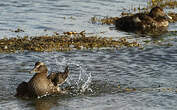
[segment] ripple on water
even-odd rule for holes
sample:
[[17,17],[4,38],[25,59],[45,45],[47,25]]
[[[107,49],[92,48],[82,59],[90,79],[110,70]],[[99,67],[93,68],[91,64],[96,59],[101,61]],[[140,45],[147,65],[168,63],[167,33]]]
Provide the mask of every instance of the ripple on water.
[[[79,108],[86,107],[87,109],[106,108],[110,108],[115,109],[116,107],[120,107],[120,109],[131,108],[144,109],[148,108],[155,109],[164,109],[170,108],[174,108],[176,93],[175,94],[177,80],[176,82],[176,74],[177,70],[175,60],[177,55],[175,54],[176,48],[154,47],[150,48],[150,47],[143,50],[130,48],[131,49],[114,50],[86,51],[57,52],[45,53],[37,53],[29,52],[10,54],[1,54],[0,57],[1,62],[0,65],[1,72],[0,73],[0,87],[1,91],[0,94],[1,102],[4,108],[8,108],[8,104],[13,104],[14,108],[21,108],[24,103],[27,109],[28,108],[38,107],[36,103],[48,103],[53,108],[72,108],[70,107]],[[28,72],[34,65],[35,61],[41,61],[45,62],[48,67],[50,72],[59,70],[63,71],[64,67],[69,64],[70,70],[70,76],[66,83],[63,86],[63,88],[68,87],[72,87],[69,95],[61,96],[57,96],[54,102],[52,98],[50,102],[39,102],[34,101],[17,99],[14,97],[15,89],[20,82],[29,80],[32,76]],[[172,89],[174,90],[167,90],[159,89],[159,87]],[[164,99],[168,101],[161,103]],[[8,70],[7,68],[4,64],[8,65]],[[131,88],[135,88],[135,90],[131,90]],[[174,51],[170,51],[171,48]],[[82,91],[83,88],[85,92]],[[100,102],[96,104],[96,102]],[[91,79],[90,81],[89,76]]]

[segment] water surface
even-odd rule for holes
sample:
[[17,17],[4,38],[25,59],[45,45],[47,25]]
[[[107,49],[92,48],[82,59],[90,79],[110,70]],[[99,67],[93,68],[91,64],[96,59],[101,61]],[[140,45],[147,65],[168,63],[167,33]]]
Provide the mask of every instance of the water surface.
[[[85,30],[89,33],[93,33],[93,35],[107,36],[111,36],[116,38],[129,35],[130,37],[139,42],[143,43],[142,40],[150,40],[150,43],[143,45],[144,49],[138,48],[132,48],[92,50],[86,50],[80,51],[76,50],[68,52],[46,52],[42,53],[38,52],[20,52],[8,54],[2,53],[0,55],[0,109],[5,110],[13,109],[14,110],[30,110],[34,109],[59,110],[57,109],[66,110],[108,110],[106,109],[115,110],[176,110],[177,94],[177,42],[176,35],[177,23],[170,24],[169,28],[169,32],[157,38],[153,39],[150,37],[139,37],[133,34],[109,29],[112,26],[108,25],[92,24],[89,19],[94,16],[100,17],[111,16],[119,16],[124,8],[138,7],[140,3],[142,7],[146,6],[146,0],[90,0],[39,0],[1,0],[0,2],[1,16],[0,21],[1,29],[0,27],[1,38],[5,37],[12,37],[28,35],[33,35],[31,36],[50,34],[57,32],[75,31],[79,32]],[[39,99],[26,100],[14,97],[16,87],[23,81],[27,81],[33,76],[27,73],[33,68],[35,61],[43,61],[49,68],[49,72],[54,71],[63,71],[66,65],[69,65],[70,69],[70,75],[63,87],[73,87],[69,94],[57,96],[46,97]],[[14,30],[19,27],[26,31],[21,33],[16,33],[9,31],[10,28]],[[137,89],[133,91],[129,90],[125,88]],[[104,35],[99,33],[105,31]],[[176,12],[176,9],[171,10]]]

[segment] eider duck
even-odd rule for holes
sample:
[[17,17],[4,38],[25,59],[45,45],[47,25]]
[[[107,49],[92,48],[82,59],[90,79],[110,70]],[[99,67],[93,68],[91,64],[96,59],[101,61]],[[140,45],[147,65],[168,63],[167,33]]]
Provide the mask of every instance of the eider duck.
[[23,81],[24,82],[20,83],[16,89],[16,95],[14,96],[23,97],[29,97],[30,96],[28,88],[28,83]]
[[66,80],[69,74],[69,67],[68,66],[66,67],[64,72],[54,72],[47,76],[49,77],[46,78],[50,79],[55,86],[58,86],[64,83]]
[[143,33],[149,32],[153,32],[154,30],[159,31],[166,29],[167,29],[169,23],[168,22],[169,19],[173,19],[172,18],[164,13],[163,9],[157,6],[153,8],[152,8],[150,12],[150,13],[147,14],[143,13],[138,13],[131,16],[126,16],[119,19],[115,21],[115,25],[118,30],[123,30],[123,31]]
[[[35,66],[30,73],[35,73],[35,75],[28,81],[30,82],[23,82],[20,84],[19,85],[16,90],[17,91],[16,96],[25,97],[39,97],[41,96],[54,94],[63,93],[63,92],[58,85],[59,84],[61,84],[65,82],[68,76],[69,72],[68,66],[66,67],[64,72],[60,72],[53,74],[55,73],[51,73],[51,75],[47,76],[48,74],[48,70],[46,65],[42,62],[36,62]],[[61,74],[63,75],[60,75]]]

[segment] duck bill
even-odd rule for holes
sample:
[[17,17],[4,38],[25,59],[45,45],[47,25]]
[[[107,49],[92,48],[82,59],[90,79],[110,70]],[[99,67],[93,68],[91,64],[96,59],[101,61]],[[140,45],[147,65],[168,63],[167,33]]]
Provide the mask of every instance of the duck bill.
[[33,74],[31,73],[36,73],[36,68],[34,68],[28,73]]

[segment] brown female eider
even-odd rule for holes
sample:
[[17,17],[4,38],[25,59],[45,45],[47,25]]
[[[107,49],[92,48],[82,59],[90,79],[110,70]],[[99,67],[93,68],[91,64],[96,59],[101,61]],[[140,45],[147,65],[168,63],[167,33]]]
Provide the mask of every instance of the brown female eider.
[[168,23],[169,25],[168,21],[169,19],[173,19],[172,18],[164,13],[163,9],[157,6],[153,8],[152,8],[149,14],[142,13],[138,13],[131,16],[126,16],[119,19],[115,21],[115,25],[118,30],[121,30],[131,32],[138,32],[142,33],[151,32],[153,30],[161,31],[162,30],[167,29]]
[[[66,67],[64,72],[63,73],[61,72],[55,73],[51,73],[51,75],[47,76],[48,74],[48,70],[46,66],[43,62],[36,62],[35,66],[31,72],[29,73],[37,73],[28,81],[30,82],[23,82],[20,84],[19,85],[16,90],[17,92],[16,96],[19,96],[24,97],[22,96],[29,97],[35,97],[47,95],[60,93],[64,93],[63,92],[58,85],[64,83],[67,77],[68,77],[69,71],[68,66]],[[60,75],[61,74],[63,75]]]
[[67,78],[69,74],[69,67],[68,66],[66,67],[64,72],[54,72],[47,76],[49,77],[46,78],[50,79],[55,86],[58,86],[64,83]]

